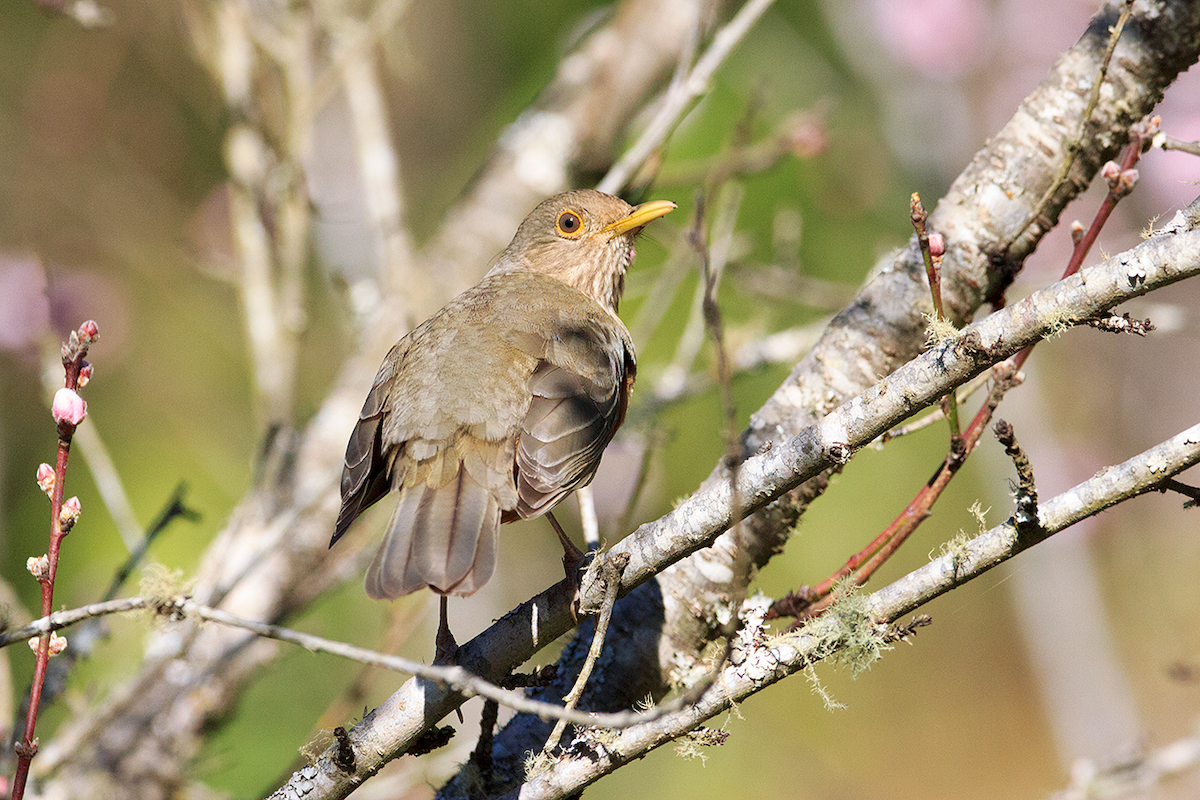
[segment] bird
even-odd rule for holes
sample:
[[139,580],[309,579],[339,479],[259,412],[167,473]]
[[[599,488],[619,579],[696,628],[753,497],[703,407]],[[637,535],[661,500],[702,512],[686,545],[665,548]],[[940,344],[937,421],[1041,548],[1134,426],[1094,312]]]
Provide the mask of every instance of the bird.
[[480,283],[459,295],[392,346],[379,369],[347,444],[340,485],[341,505],[330,548],[364,510],[393,492],[397,501],[378,550],[366,573],[365,592],[374,599],[393,599],[427,588],[441,596],[438,659],[452,661],[455,646],[446,621],[446,596],[469,596],[484,585],[494,573],[500,524],[548,515],[564,547],[564,566],[583,559],[549,512],[568,494],[592,481],[604,450],[624,420],[636,374],[636,356],[631,336],[617,314],[626,272],[634,257],[634,241],[645,225],[677,208],[674,202],[658,200],[633,206],[613,195],[584,188],[555,195],[533,208]]

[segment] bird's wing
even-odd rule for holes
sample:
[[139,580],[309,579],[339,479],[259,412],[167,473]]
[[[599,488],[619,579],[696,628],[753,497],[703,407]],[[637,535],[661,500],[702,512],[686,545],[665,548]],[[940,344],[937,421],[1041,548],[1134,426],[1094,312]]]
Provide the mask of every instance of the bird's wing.
[[357,423],[348,442],[340,485],[341,493],[341,507],[330,547],[343,535],[357,516],[385,495],[391,487],[389,466],[381,445],[382,424],[387,413],[387,402],[393,390],[397,350],[403,342],[396,346],[385,360],[365,401]]
[[621,322],[597,306],[597,314],[575,315],[554,327],[554,335],[542,340],[538,363],[527,383],[532,399],[521,426],[516,452],[518,502],[516,512],[522,519],[543,515],[569,492],[590,482],[599,464],[601,455],[623,421],[637,366],[631,341]]

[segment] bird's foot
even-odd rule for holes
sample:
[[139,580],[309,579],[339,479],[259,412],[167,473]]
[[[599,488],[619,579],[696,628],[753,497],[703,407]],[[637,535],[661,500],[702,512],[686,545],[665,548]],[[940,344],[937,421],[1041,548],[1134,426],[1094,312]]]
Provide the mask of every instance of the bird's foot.
[[447,597],[441,596],[440,604],[439,626],[435,640],[435,652],[434,665],[443,666],[456,666],[458,663],[457,659],[458,647],[457,643],[449,628],[447,618]]

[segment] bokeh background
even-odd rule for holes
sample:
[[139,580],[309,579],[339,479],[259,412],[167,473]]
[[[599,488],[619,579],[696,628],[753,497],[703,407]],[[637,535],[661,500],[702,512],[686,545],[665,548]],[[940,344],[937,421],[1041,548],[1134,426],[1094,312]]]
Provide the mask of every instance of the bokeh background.
[[[149,559],[187,574],[246,489],[261,445],[230,235],[223,142],[233,117],[194,54],[176,3],[102,0],[103,24],[93,28],[24,0],[0,6],[0,573],[8,617],[23,622],[39,605],[24,560],[45,550],[48,509],[32,478],[39,462],[52,460],[55,440],[43,375],[65,333],[90,317],[100,323],[88,417],[116,465],[136,522],[148,525],[181,481],[199,522],[178,522],[154,545]],[[1200,512],[1182,510],[1179,497],[1155,495],[1112,510],[930,605],[935,624],[855,680],[829,666],[819,673],[844,710],[828,711],[801,678],[776,686],[721,721],[731,738],[702,762],[684,760],[668,746],[589,789],[589,797],[936,798],[1043,797],[1063,787],[1085,757],[1103,766],[1196,733],[1200,716]],[[649,295],[692,210],[696,170],[744,136],[758,142],[798,118],[804,144],[768,170],[739,179],[736,254],[721,295],[734,346],[822,318],[847,299],[880,255],[908,240],[908,193],[919,190],[929,207],[1087,25],[1094,3],[1019,0],[779,1],[749,35],[673,138],[652,196],[676,199],[683,207],[643,239],[622,310],[627,321],[665,304],[664,320],[640,346],[639,397],[628,441],[610,455],[596,490],[608,539],[639,442],[655,442],[649,484],[632,521],[652,519],[698,485],[722,453],[720,403],[714,389],[654,408],[649,399],[675,354],[697,281],[689,274],[670,298]],[[573,41],[609,9],[607,4],[414,0],[378,49],[413,238],[427,237],[479,167],[498,134],[536,97]],[[1183,284],[1128,309],[1161,325],[1144,341],[1076,329],[1042,346],[998,415],[1014,422],[1047,497],[1197,422],[1200,290]],[[314,413],[354,338],[350,284],[370,266],[343,101],[335,97],[320,114],[308,178],[315,214],[297,417]],[[321,718],[358,671],[330,657],[289,650],[254,685],[197,758],[196,778],[229,797],[257,796],[286,775],[315,728],[346,721]],[[761,574],[757,587],[772,596],[823,578],[902,509],[944,454],[946,430],[937,426],[858,457],[806,517],[790,547]],[[424,594],[387,606],[366,601],[357,578],[315,604],[294,626],[371,647],[394,626],[411,632],[397,652],[428,659],[437,612]],[[85,515],[66,543],[55,601],[70,608],[97,599],[128,552],[85,464],[75,459],[67,493],[80,495]],[[479,596],[452,604],[452,626],[463,639],[561,575],[548,527],[535,521],[506,530],[497,576]],[[993,524],[1009,514],[1008,465],[995,445],[983,448],[925,525],[877,581],[900,577],[961,529],[976,530],[969,506],[978,499]],[[1200,159],[1154,150],[1140,164],[1142,181],[1099,240],[1103,252],[1120,252],[1197,195]],[[38,723],[41,737],[138,664],[146,623],[114,619],[110,638],[76,668],[68,690]],[[1200,78],[1194,69],[1173,87],[1160,111],[1167,134],[1200,140]],[[1053,232],[1025,268],[1012,296],[1055,280],[1071,246],[1066,229]],[[6,730],[33,668],[28,650],[0,652],[0,729]],[[790,371],[782,363],[739,374],[734,385],[742,423]],[[469,703],[461,733],[411,791],[420,797],[469,751],[478,706]],[[1153,790],[1154,797],[1197,797],[1200,780],[1195,773]],[[1101,195],[1093,190],[1065,215],[1089,221]],[[381,675],[364,702],[374,706],[402,679]]]

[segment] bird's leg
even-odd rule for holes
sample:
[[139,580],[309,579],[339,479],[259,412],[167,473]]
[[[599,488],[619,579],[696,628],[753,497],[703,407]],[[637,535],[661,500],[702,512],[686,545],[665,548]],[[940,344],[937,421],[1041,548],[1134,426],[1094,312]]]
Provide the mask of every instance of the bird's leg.
[[448,600],[447,596],[441,595],[440,603],[439,626],[435,641],[435,655],[434,664],[448,666],[457,664],[457,654],[458,646],[449,628],[447,616]]
[[564,551],[562,558],[565,575],[572,592],[573,601],[572,606],[572,612],[575,613],[575,607],[578,601],[578,595],[580,584],[580,572],[586,560],[585,554],[572,542],[554,516],[552,512],[547,512],[546,515],[559,539]]
[[583,564],[587,559],[586,555],[570,539],[563,528],[554,517],[554,511],[547,511],[546,516],[558,537],[558,541],[563,547],[563,570],[566,574],[566,578],[575,588],[577,592],[580,587],[580,572],[583,568]]

